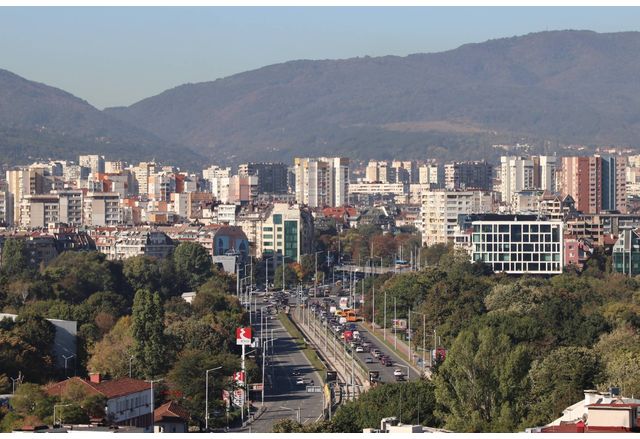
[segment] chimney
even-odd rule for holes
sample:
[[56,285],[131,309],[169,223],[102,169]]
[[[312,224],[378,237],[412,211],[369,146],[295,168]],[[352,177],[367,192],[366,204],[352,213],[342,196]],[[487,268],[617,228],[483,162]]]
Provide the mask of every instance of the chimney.
[[92,383],[100,384],[101,382],[101,374],[99,373],[89,373],[90,381]]

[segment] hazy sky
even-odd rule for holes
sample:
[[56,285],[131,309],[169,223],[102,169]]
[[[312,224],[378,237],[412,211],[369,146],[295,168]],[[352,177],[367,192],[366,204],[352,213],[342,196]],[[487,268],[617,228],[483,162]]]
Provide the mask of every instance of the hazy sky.
[[603,32],[640,30],[640,7],[619,8],[599,7],[344,7],[145,7],[57,7],[0,7],[0,67],[30,79],[64,89],[100,108],[108,106],[127,105],[183,83],[207,81],[267,65],[294,59],[348,58],[358,56],[403,55],[452,49],[465,43],[546,30],[567,29],[587,29]]

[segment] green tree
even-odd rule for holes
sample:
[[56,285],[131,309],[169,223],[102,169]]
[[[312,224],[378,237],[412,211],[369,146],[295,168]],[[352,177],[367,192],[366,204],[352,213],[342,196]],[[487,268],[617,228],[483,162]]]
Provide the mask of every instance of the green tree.
[[158,293],[153,293],[144,289],[138,291],[135,296],[134,300],[132,320],[133,352],[135,359],[136,369],[143,376],[147,378],[153,378],[159,375],[166,368],[166,350],[164,336],[164,310]]
[[515,431],[527,413],[527,401],[529,397],[529,387],[528,374],[530,362],[530,357],[524,345],[514,345],[506,335],[499,333],[495,328],[466,329],[459,334],[448,353],[434,380],[436,388],[436,398],[443,407],[443,415],[448,429],[463,432],[502,432]]
[[191,291],[195,290],[207,280],[212,273],[212,261],[211,256],[203,246],[197,243],[187,242],[183,242],[177,246],[173,254],[173,260],[176,272],[181,282],[182,287]]
[[549,354],[544,360],[535,362],[531,368],[530,375],[532,386],[532,410],[531,425],[543,425],[558,417],[567,406],[571,405],[582,398],[584,389],[592,389],[598,378],[601,370],[597,355],[590,349],[579,347],[560,347]]
[[117,323],[105,337],[94,345],[90,351],[90,358],[88,362],[87,369],[91,372],[95,372],[111,376],[113,378],[118,378],[128,376],[130,360],[133,352],[132,320],[131,316],[126,316],[119,319]]
[[353,433],[360,432],[365,428],[379,428],[381,419],[387,417],[395,416],[404,423],[419,424],[437,427],[441,425],[440,419],[435,415],[436,401],[433,382],[426,380],[420,380],[402,383],[384,384],[365,392],[358,400],[348,402],[341,406],[335,414],[332,423],[333,432],[349,432]]
[[[298,278],[296,272],[292,267],[291,264],[285,264],[285,286],[288,290],[297,287],[298,283]],[[282,289],[283,266],[281,263],[277,268],[273,277],[273,282],[275,290]]]
[[200,424],[204,424],[205,401],[205,370],[221,367],[223,368],[209,373],[209,388],[210,410],[218,400],[223,388],[230,390],[230,377],[232,373],[239,370],[239,362],[238,357],[230,354],[213,355],[199,350],[188,349],[180,353],[173,367],[167,374],[167,380],[171,383],[173,399],[190,411],[193,419]]
[[16,238],[7,238],[2,245],[2,273],[9,277],[17,277],[25,273],[30,267],[26,247],[24,240]]
[[151,291],[159,291],[160,287],[160,265],[157,259],[144,255],[126,258],[123,263],[123,273],[126,280],[131,287],[133,291],[137,291],[141,289],[147,289]]
[[42,421],[51,416],[53,409],[54,399],[45,394],[37,384],[29,383],[23,383],[17,388],[14,396],[11,401],[12,408],[22,417],[33,416]]

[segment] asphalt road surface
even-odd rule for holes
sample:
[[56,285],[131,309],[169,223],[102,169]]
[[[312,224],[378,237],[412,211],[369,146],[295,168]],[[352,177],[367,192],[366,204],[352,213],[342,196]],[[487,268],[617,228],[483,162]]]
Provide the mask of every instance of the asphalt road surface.
[[[362,336],[363,336],[372,344],[372,348],[374,347],[392,359],[394,366],[383,366],[370,352],[360,353],[356,354],[362,361],[369,370],[380,370],[380,376],[385,383],[391,383],[396,381],[393,371],[397,368],[402,370],[405,377],[407,373],[407,362],[403,360],[383,343],[370,334],[368,330],[361,324],[357,324],[358,330]],[[419,377],[414,370],[410,369],[407,379],[411,380],[418,379]],[[365,362],[367,357],[371,357],[376,362],[371,364],[366,364]]]
[[[295,384],[298,377],[293,375],[294,371],[300,372],[300,376],[305,378],[305,382],[309,384],[312,379],[316,386],[322,385],[322,378],[314,370],[303,353],[298,348],[294,340],[284,328],[275,315],[272,319],[267,317],[267,326],[263,327],[265,335],[270,334],[272,329],[274,337],[273,354],[269,359],[265,392],[265,409],[252,424],[240,431],[261,432],[265,433],[272,432],[273,424],[282,419],[289,419],[296,420],[298,408],[300,409],[300,423],[309,423],[317,420],[322,416],[323,393],[306,393],[306,385]],[[259,316],[254,320],[254,332],[260,326],[255,323],[260,321]],[[267,304],[258,300],[257,307],[258,309]],[[261,402],[257,400],[254,405],[260,408]]]

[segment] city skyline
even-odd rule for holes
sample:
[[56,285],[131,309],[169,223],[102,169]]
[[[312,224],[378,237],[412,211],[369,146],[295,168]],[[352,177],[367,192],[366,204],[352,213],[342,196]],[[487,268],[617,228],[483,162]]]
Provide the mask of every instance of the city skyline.
[[89,102],[99,108],[128,105],[182,84],[210,81],[268,65],[299,59],[340,59],[368,56],[404,56],[414,53],[431,53],[455,49],[460,45],[548,30],[581,29],[605,32],[640,31],[640,7],[603,8],[599,7],[419,7],[207,7],[185,8],[149,7],[113,8],[91,7],[34,8],[4,7],[0,16],[0,50],[3,54],[3,68],[30,79],[63,89]]

